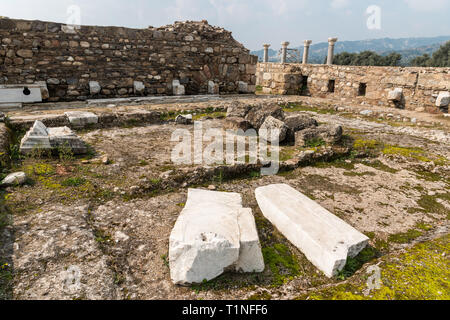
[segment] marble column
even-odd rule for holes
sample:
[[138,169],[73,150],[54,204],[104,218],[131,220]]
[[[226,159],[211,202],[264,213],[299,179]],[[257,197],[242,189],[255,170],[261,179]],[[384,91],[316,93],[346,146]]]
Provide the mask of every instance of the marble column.
[[287,57],[287,49],[290,43],[288,42],[284,42],[280,45],[282,45],[282,49],[281,62],[282,64],[286,63]]
[[334,50],[335,44],[338,40],[338,38],[329,38],[328,41],[329,45],[328,50],[327,65],[331,65],[333,64]]
[[269,50],[270,44],[265,44],[263,45],[264,49],[264,55],[263,62],[265,63],[269,62]]
[[303,64],[307,64],[308,63],[309,49],[312,42],[312,40],[305,40],[304,43],[303,61]]

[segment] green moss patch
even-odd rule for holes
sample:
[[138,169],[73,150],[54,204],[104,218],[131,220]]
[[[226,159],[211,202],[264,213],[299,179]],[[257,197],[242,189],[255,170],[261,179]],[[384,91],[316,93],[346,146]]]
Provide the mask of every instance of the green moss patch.
[[449,162],[447,159],[441,156],[427,153],[426,151],[420,148],[413,148],[397,146],[387,145],[383,149],[382,153],[388,156],[402,156],[406,158],[414,159],[421,162],[433,162],[438,165],[444,165]]
[[450,248],[450,236],[446,234],[443,238],[416,245],[400,255],[383,257],[378,265],[381,272],[381,279],[380,288],[368,291],[367,282],[370,274],[366,273],[361,275],[347,283],[333,287],[324,289],[310,294],[299,297],[298,299],[321,300],[450,300],[450,264],[448,259]]
[[287,281],[291,280],[300,274],[300,268],[298,262],[295,257],[291,253],[289,249],[286,245],[278,243],[270,247],[263,248],[262,251],[264,258],[265,263],[271,271],[273,280],[272,279],[273,286],[280,286],[287,282]]
[[389,236],[389,241],[394,243],[403,244],[409,243],[419,237],[423,235],[423,232],[415,229],[411,229],[403,233],[394,234]]
[[365,264],[379,257],[380,253],[374,248],[369,246],[362,250],[359,255],[353,258],[348,258],[345,266],[343,270],[338,274],[337,279],[344,280],[350,277],[357,271]]
[[380,161],[379,160],[375,160],[375,161],[368,162],[364,162],[364,165],[374,168],[378,170],[394,174],[398,172],[398,170],[392,168],[386,165]]
[[253,301],[255,301],[272,300],[272,296],[269,292],[265,291],[263,293],[255,294],[249,297],[248,300]]
[[62,181],[61,185],[67,187],[78,187],[86,184],[87,182],[88,181],[84,178],[80,177],[72,177]]

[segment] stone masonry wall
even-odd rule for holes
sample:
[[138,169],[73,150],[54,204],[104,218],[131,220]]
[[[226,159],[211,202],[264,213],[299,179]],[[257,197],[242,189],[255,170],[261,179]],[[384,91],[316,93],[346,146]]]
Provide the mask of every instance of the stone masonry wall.
[[[271,63],[259,63],[257,67],[257,85],[262,87],[263,94],[288,94],[309,95],[314,97],[331,98],[341,101],[345,101],[353,103],[369,103],[375,105],[385,105],[396,106],[393,102],[388,99],[388,93],[396,88],[403,88],[403,106],[407,109],[436,113],[440,111],[436,104],[436,100],[440,92],[450,90],[450,68],[412,68],[390,67],[364,67],[354,66],[285,64]],[[333,85],[329,82],[334,79],[334,92],[330,92]]]
[[[5,19],[0,18],[0,84],[31,84],[40,81],[46,81],[50,95],[49,101],[58,101],[83,100],[89,98],[102,98],[123,97],[139,95],[171,95],[175,92],[172,87],[174,80],[179,80],[180,85],[185,86],[185,94],[192,94],[254,92],[257,57],[250,55],[248,50],[234,39],[229,31],[211,26],[205,21],[199,22],[177,22],[173,25],[158,28],[136,29],[117,27],[105,27],[83,26],[78,29],[71,29],[62,24],[48,22]],[[102,88],[99,93],[93,94],[89,85],[90,80],[98,82]]]

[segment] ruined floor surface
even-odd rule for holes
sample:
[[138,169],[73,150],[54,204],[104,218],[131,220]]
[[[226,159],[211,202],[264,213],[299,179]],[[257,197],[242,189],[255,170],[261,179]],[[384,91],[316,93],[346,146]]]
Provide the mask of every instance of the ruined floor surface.
[[[448,254],[448,222],[450,210],[450,182],[449,177],[450,137],[448,121],[430,125],[431,116],[411,114],[403,110],[398,120],[379,117],[361,117],[359,108],[348,107],[339,111],[334,108],[294,107],[285,111],[311,114],[321,123],[337,123],[343,125],[347,138],[358,152],[328,163],[317,163],[273,176],[261,177],[257,171],[234,179],[224,179],[220,174],[197,185],[182,184],[178,187],[162,187],[164,181],[180,170],[196,171],[193,167],[173,165],[169,157],[175,144],[169,142],[173,130],[180,127],[171,122],[161,125],[84,130],[77,133],[96,151],[89,158],[74,158],[69,155],[51,159],[44,157],[25,158],[14,170],[25,170],[32,180],[32,184],[7,190],[5,201],[9,211],[6,222],[0,225],[1,298],[18,299],[308,299],[313,292],[318,298],[323,288],[337,288],[345,283],[363,278],[367,267],[387,258],[402,263],[402,256],[418,242],[437,240],[444,257]],[[168,263],[168,247],[169,235],[186,200],[188,187],[208,188],[213,184],[216,190],[242,193],[245,207],[253,208],[267,269],[261,274],[227,274],[212,282],[190,287],[176,287],[170,281]],[[327,279],[263,217],[257,205],[254,194],[255,188],[274,183],[286,183],[308,196],[371,238],[371,247],[351,263],[338,279]],[[282,147],[282,160],[288,160],[300,152],[294,147]],[[223,120],[219,118],[203,119],[205,127],[222,127]],[[436,276],[448,277],[448,259],[436,272]],[[402,122],[405,115],[418,118],[418,123]],[[107,154],[110,163],[104,164],[94,159]],[[438,285],[431,298],[440,298]]]

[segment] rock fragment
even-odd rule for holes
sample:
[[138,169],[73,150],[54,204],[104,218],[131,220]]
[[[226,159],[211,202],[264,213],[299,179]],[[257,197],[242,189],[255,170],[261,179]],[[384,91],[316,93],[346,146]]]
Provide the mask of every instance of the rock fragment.
[[27,177],[25,173],[23,172],[15,172],[17,173],[12,173],[6,176],[3,180],[0,185],[3,186],[7,186],[22,185],[26,183]]

